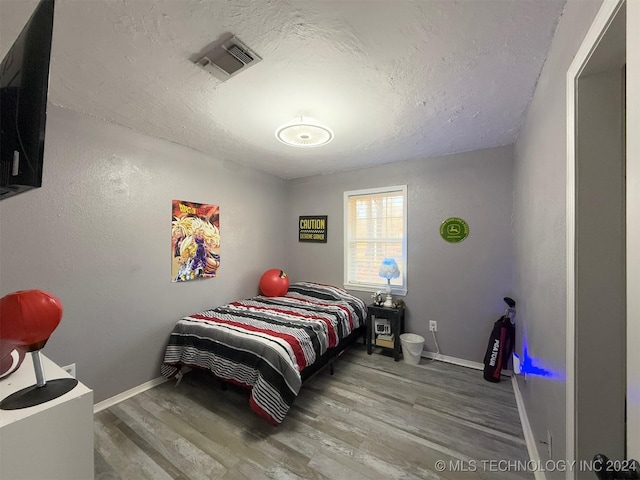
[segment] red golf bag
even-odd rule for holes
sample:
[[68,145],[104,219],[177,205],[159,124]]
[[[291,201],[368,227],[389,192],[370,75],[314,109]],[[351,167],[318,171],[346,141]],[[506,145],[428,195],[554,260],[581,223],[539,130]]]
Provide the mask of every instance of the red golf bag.
[[515,327],[511,320],[515,315],[515,302],[508,297],[505,297],[505,301],[509,307],[505,312],[506,313],[495,322],[490,336],[484,359],[484,379],[491,382],[499,382],[502,369],[508,368],[508,362],[510,357],[513,352],[515,340]]

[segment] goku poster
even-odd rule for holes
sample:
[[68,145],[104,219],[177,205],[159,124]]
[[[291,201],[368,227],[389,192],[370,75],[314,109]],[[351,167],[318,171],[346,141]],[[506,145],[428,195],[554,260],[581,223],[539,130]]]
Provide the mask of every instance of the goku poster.
[[203,278],[215,278],[220,262],[219,206],[176,200],[172,200],[171,254],[172,255],[171,268],[172,282],[180,282]]

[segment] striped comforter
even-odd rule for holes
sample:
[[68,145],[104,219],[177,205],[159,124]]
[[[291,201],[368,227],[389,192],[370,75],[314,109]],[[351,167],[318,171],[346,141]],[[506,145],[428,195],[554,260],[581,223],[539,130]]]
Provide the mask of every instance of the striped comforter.
[[250,388],[250,405],[254,411],[276,425],[282,421],[298,393],[302,383],[300,372],[313,363],[330,348],[336,346],[355,329],[364,324],[367,310],[363,301],[339,288],[308,282],[292,283],[286,295],[279,297],[259,296],[231,303],[184,318],[177,323],[170,336],[162,365],[162,374],[169,378],[175,376],[182,366],[196,367],[209,370],[222,379]]

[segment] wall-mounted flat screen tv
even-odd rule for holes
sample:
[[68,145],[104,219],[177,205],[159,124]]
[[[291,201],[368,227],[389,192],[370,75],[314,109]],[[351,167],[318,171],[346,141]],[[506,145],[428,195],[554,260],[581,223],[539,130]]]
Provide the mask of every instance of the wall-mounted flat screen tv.
[[33,13],[0,65],[0,200],[41,186],[44,148],[50,57],[53,27],[54,0],[41,0]]

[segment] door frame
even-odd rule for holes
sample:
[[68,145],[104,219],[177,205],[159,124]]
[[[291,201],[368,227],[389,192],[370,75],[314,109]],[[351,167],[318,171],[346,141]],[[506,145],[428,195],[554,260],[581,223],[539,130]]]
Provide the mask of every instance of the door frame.
[[[626,166],[627,170],[626,203],[627,330],[627,453],[629,458],[640,458],[640,368],[630,366],[640,364],[640,294],[640,245],[640,91],[637,87],[640,82],[640,60],[636,58],[640,49],[640,0],[626,1],[627,14],[626,37],[627,59]],[[567,107],[566,234],[566,261],[567,265],[566,292],[567,307],[566,316],[566,461],[576,461],[576,425],[575,421],[576,405],[576,325],[575,321],[576,281],[576,226],[575,222],[576,208],[575,170],[576,166],[576,93],[577,79],[615,16],[626,0],[605,0],[568,70],[566,79]],[[575,478],[576,471],[567,471],[566,478],[571,479]]]
[[640,222],[640,17],[640,0],[631,0],[627,2],[626,48],[627,52],[626,79],[626,158],[627,198],[626,202],[627,216],[627,378],[627,456],[640,461],[640,294]]

